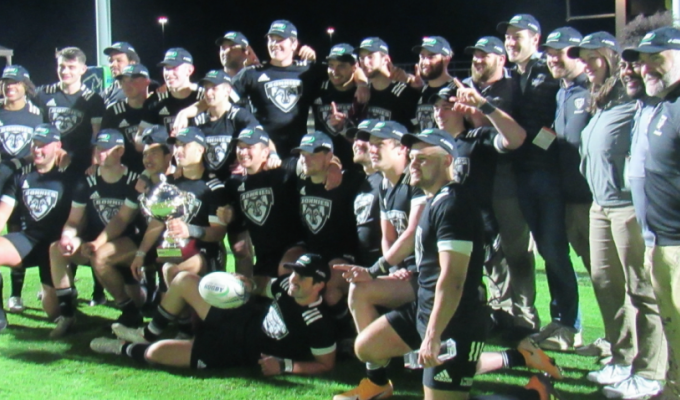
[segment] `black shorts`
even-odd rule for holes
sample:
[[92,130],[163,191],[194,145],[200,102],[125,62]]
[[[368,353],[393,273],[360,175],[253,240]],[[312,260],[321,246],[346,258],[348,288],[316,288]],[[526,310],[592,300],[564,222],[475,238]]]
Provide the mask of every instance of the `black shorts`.
[[40,280],[43,285],[49,286],[53,286],[50,267],[49,248],[52,242],[48,241],[41,241],[23,232],[14,232],[3,235],[16,249],[22,260],[22,267],[29,267],[37,266],[39,269]]
[[237,367],[249,367],[257,365],[260,355],[259,349],[251,344],[253,338],[257,336],[256,331],[259,327],[259,314],[257,306],[251,301],[242,306],[234,309],[222,309],[211,307],[205,320],[201,322],[197,328],[191,352],[191,369],[223,369]]
[[[469,392],[472,386],[478,360],[483,350],[486,333],[489,329],[489,320],[484,315],[478,317],[453,319],[449,324],[442,335],[442,342],[450,338],[456,341],[457,356],[437,367],[423,369],[423,385],[435,390]],[[387,320],[400,337],[411,349],[416,350],[420,348],[422,339],[416,327],[417,302],[412,302],[386,314]]]
[[210,243],[200,242],[198,243],[200,254],[206,259],[207,273],[218,271],[226,271],[226,249],[223,243]]

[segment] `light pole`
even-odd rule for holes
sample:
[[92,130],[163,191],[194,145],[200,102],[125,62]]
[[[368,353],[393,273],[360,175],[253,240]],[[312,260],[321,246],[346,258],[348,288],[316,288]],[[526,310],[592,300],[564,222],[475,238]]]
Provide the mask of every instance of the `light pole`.
[[168,21],[168,18],[164,16],[162,16],[158,18],[158,22],[161,26],[162,32],[162,50],[165,51],[164,36],[164,29],[165,25]]
[[326,31],[326,32],[329,36],[329,41],[332,48],[332,37],[335,32],[335,29],[332,27],[328,27]]

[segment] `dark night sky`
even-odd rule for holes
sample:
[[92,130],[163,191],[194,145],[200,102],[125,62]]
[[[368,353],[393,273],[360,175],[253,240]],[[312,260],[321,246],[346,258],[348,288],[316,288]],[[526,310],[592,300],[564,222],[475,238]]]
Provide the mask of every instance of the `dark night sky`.
[[[459,59],[465,59],[462,50],[481,36],[497,34],[494,28],[499,21],[507,20],[517,13],[528,12],[539,18],[545,35],[554,28],[566,25],[566,0],[478,0],[474,1],[452,0],[408,1],[402,0],[382,1],[358,0],[332,1],[272,1],[254,0],[236,1],[112,0],[112,41],[130,41],[154,75],[160,77],[160,70],[154,66],[161,59],[164,52],[158,16],[164,15],[169,18],[165,33],[165,47],[180,46],[187,48],[196,58],[197,75],[220,66],[214,39],[228,30],[241,30],[250,40],[261,59],[267,59],[264,35],[273,19],[290,19],[298,27],[300,41],[315,48],[321,56],[329,51],[329,39],[325,29],[332,25],[336,30],[333,42],[348,42],[356,46],[363,37],[380,35],[390,46],[393,62],[410,64],[418,59],[409,51],[425,35],[442,35],[450,41]],[[72,45],[82,48],[88,56],[88,65],[96,63],[94,0],[23,0],[17,1],[1,0],[0,5],[0,45],[14,49],[14,63],[27,67],[38,85],[56,80],[54,49]],[[571,0],[573,14],[613,12],[614,2],[610,0]],[[590,21],[577,21],[570,24],[584,33],[600,30],[614,31],[613,18]]]

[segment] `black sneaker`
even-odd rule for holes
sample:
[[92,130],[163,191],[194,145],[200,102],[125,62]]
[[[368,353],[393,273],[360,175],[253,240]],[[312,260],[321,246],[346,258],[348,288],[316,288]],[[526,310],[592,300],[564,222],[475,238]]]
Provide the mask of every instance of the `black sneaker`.
[[105,294],[103,293],[93,293],[93,296],[90,302],[89,301],[89,306],[92,307],[100,305],[103,305],[107,303],[107,299]]

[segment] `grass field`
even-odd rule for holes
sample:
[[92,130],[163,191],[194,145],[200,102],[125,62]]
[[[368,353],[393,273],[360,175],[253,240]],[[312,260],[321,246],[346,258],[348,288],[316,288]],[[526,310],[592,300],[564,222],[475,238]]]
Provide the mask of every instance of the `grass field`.
[[[91,292],[90,271],[81,267],[77,275],[81,278],[77,283],[80,294],[77,332],[60,341],[50,341],[47,336],[54,325],[47,321],[35,296],[39,288],[37,271],[34,267],[28,271],[24,292],[27,309],[22,315],[9,314],[10,327],[0,335],[0,399],[125,399],[264,399],[268,400],[291,399],[331,399],[334,394],[348,389],[363,377],[363,365],[354,359],[340,362],[333,373],[313,378],[288,376],[264,379],[256,370],[231,370],[214,373],[199,371],[160,370],[137,364],[130,358],[95,354],[88,348],[91,338],[110,334],[109,324],[119,313],[111,304],[89,308],[87,302]],[[594,359],[569,354],[553,353],[566,375],[565,380],[556,385],[564,399],[603,399],[596,386],[585,380],[586,372],[600,367]],[[602,324],[589,279],[581,263],[574,259],[579,278],[581,301],[584,323],[584,340],[588,343],[603,334]],[[475,393],[500,392],[513,385],[524,385],[532,374],[527,369],[516,369],[475,377]],[[419,373],[394,369],[391,378],[395,385],[395,399],[422,399]],[[542,263],[539,259],[538,284],[539,297],[537,302],[543,321],[549,321],[547,287]],[[5,280],[5,302],[9,295],[9,269],[3,268]]]

